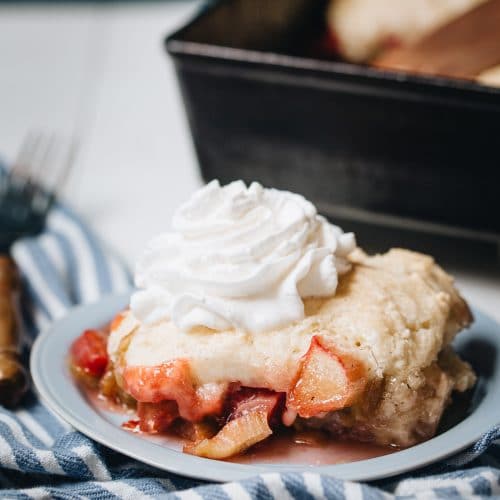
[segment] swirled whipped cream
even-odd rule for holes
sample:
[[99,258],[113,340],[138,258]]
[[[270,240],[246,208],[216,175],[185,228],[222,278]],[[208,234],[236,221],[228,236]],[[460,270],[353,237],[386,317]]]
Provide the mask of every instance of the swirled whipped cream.
[[303,298],[332,296],[336,290],[339,275],[348,271],[350,267],[346,257],[356,246],[354,234],[344,232],[318,214],[314,206],[302,196],[285,191],[263,188],[259,183],[252,183],[248,188],[241,180],[222,186],[215,180],[195,193],[175,213],[172,221],[173,231],[159,235],[151,240],[137,264],[135,282],[139,290],[133,294],[131,301],[132,312],[144,325],[171,319],[180,330],[187,331],[200,326],[220,331],[234,328],[253,333],[258,333],[281,327],[304,317]]

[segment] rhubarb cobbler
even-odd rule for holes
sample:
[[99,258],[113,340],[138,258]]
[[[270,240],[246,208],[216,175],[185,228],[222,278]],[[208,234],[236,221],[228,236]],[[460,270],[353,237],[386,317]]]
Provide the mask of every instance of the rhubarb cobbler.
[[107,328],[85,331],[72,345],[70,355],[71,370],[81,382],[96,387],[102,396],[134,410],[134,416],[123,427],[148,433],[173,433],[186,438],[185,452],[216,459],[229,458],[287,428],[320,430],[332,440],[344,439],[396,447],[408,447],[433,436],[454,391],[464,392],[476,381],[471,367],[457,356],[450,345],[455,335],[472,322],[471,312],[450,278],[429,256],[397,248],[380,255],[367,255],[357,246],[353,233],[345,233],[317,213],[315,207],[300,195],[237,181],[225,186],[213,181],[194,194],[173,216],[172,231],[153,238],[138,261],[135,275],[136,287],[127,310],[120,312]]

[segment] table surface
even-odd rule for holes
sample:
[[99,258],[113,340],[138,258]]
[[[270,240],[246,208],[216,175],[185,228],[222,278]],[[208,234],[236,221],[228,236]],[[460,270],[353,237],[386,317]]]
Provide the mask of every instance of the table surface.
[[[82,145],[76,168],[62,195],[89,220],[97,233],[132,263],[151,236],[169,228],[171,217],[176,206],[202,184],[172,65],[163,49],[163,37],[191,17],[201,4],[198,0],[170,1],[148,3],[54,4],[0,4],[0,154],[8,161],[13,159],[24,135],[31,129],[44,129],[66,135],[78,134]],[[498,264],[491,269],[474,270],[469,266],[452,269],[464,294],[474,304],[500,320],[500,283]]]

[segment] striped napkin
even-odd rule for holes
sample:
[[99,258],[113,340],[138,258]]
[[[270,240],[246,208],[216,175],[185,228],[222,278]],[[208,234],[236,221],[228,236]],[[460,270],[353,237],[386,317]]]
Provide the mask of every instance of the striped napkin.
[[[184,478],[145,465],[97,444],[55,416],[38,398],[32,390],[16,411],[0,410],[0,498],[94,498],[98,499],[117,498],[132,499],[153,497],[225,500],[230,499],[327,499],[434,498],[492,497],[500,494],[500,445],[493,442],[500,437],[500,428],[493,429],[471,448],[459,455],[407,476],[366,484],[347,482],[314,473],[264,474],[245,481],[222,484],[209,484]],[[23,312],[26,329],[26,361],[33,338],[54,320],[62,316],[73,304],[95,301],[103,294],[122,291],[130,287],[130,276],[125,266],[94,237],[86,225],[68,209],[58,205],[53,208],[48,217],[45,234],[16,242],[12,250],[13,256],[21,270],[30,299]]]

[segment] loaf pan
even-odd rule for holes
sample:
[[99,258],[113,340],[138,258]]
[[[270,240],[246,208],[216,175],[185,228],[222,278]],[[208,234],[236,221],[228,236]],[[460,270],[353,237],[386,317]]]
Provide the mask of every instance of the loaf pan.
[[225,183],[235,179],[256,180],[268,186],[300,192],[316,204],[325,215],[357,219],[498,240],[500,233],[500,155],[500,90],[465,81],[381,71],[374,68],[325,58],[315,49],[318,37],[325,31],[324,18],[325,2],[304,0],[231,0],[212,3],[184,27],[166,39],[165,46],[174,62],[202,174],[205,180],[216,178]]

